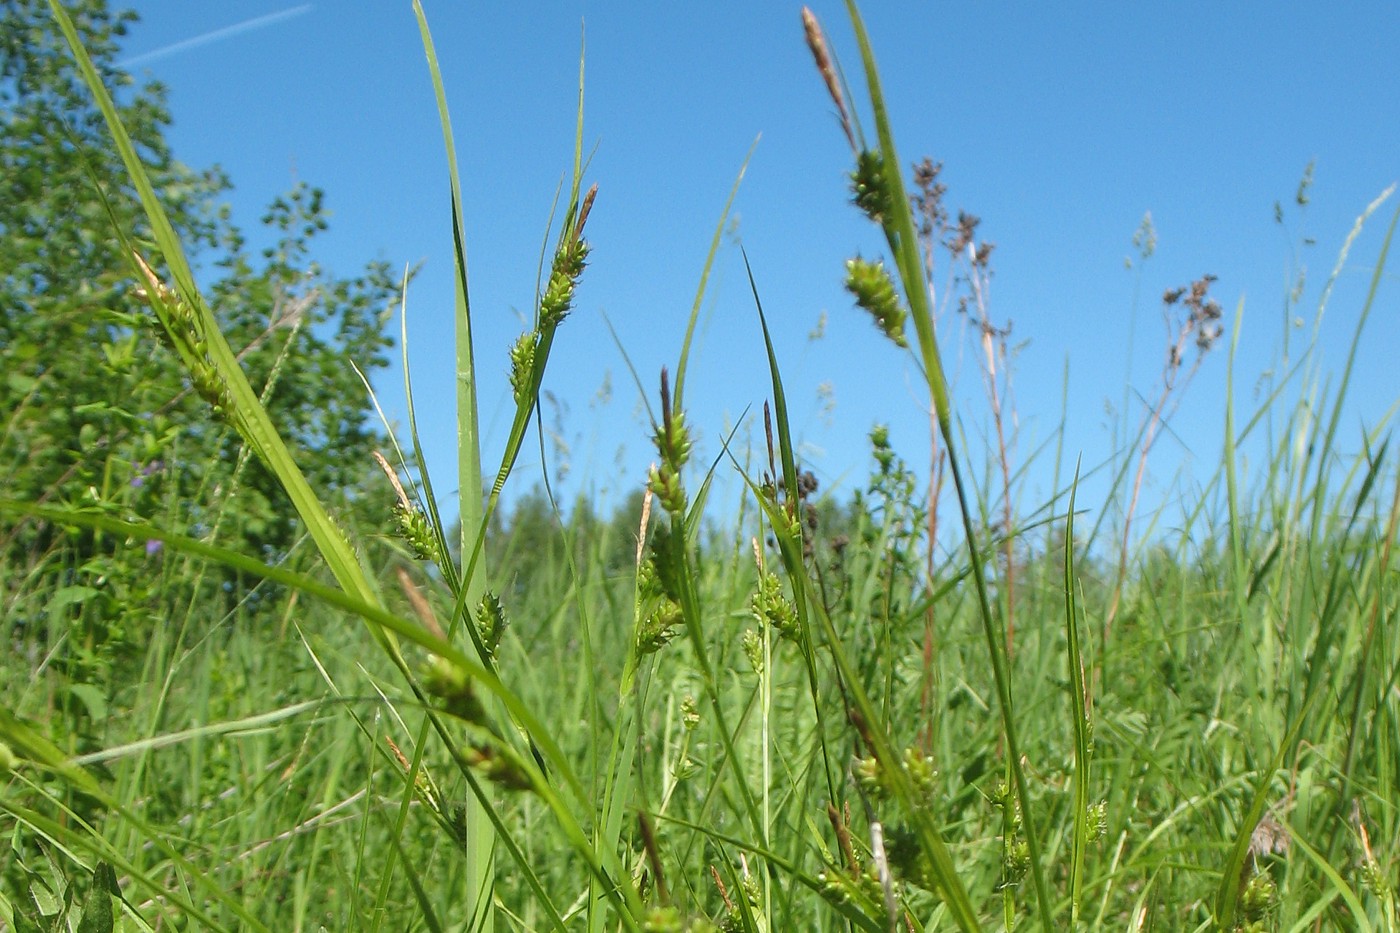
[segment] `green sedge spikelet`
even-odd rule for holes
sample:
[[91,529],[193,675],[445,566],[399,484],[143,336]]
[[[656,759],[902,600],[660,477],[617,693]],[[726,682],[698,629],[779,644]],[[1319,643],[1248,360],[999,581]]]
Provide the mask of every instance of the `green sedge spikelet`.
[[853,762],[851,770],[853,778],[863,794],[874,799],[884,799],[889,796],[889,786],[878,758],[872,757],[858,758]]
[[883,226],[886,218],[891,212],[891,202],[883,157],[878,151],[862,150],[857,157],[857,168],[851,175],[853,203],[873,221]]
[[529,774],[522,766],[517,756],[503,745],[495,741],[474,743],[460,756],[470,766],[496,785],[506,790],[515,791],[533,790],[534,784]]
[[757,622],[771,624],[783,638],[796,639],[799,631],[799,625],[796,611],[791,602],[783,595],[781,581],[777,575],[764,571],[760,576],[757,589],[751,600],[751,611]]
[[483,595],[476,612],[476,620],[483,647],[490,658],[494,660],[502,636],[508,624],[504,609],[497,595],[488,591]]
[[661,377],[662,424],[655,430],[654,441],[661,463],[650,468],[647,485],[666,510],[674,515],[683,514],[686,509],[686,497],[681,481],[681,470],[689,460],[692,444],[682,411],[672,411],[667,370],[663,367]]
[[397,502],[392,509],[399,535],[409,546],[417,560],[436,562],[438,555],[437,539],[432,532],[427,516],[419,507],[406,502]]
[[540,319],[542,327],[555,327],[565,318],[571,309],[578,278],[583,269],[588,251],[587,244],[580,240],[571,242],[562,247],[556,255],[547,286],[540,307]]
[[656,558],[652,556],[639,566],[637,583],[640,622],[636,637],[636,647],[639,655],[645,655],[657,652],[672,640],[678,633],[683,622],[683,614],[679,602],[669,593],[657,568]]
[[930,891],[937,891],[936,877],[931,863],[912,829],[901,825],[886,828],[886,851],[889,864],[893,872],[906,883]]
[[557,327],[571,310],[577,283],[585,267],[590,248],[583,238],[583,230],[597,193],[596,183],[586,194],[581,204],[577,220],[562,239],[552,261],[550,273],[544,294],[541,298],[539,319],[541,329]]
[[194,309],[179,293],[164,284],[152,268],[140,254],[133,251],[132,255],[146,283],[132,290],[138,299],[148,302],[155,313],[158,325],[157,330],[162,342],[177,353],[186,365],[194,391],[209,404],[216,417],[230,424],[237,411],[231,389],[210,356],[199,318]]
[[650,468],[648,476],[648,488],[671,514],[683,514],[686,509],[687,499],[678,473],[666,465],[654,466]]
[[850,873],[834,868],[819,873],[817,877],[821,885],[820,891],[823,897],[833,904],[871,904],[880,903],[883,899],[883,888],[875,865],[871,864],[859,868]]
[[441,700],[443,711],[465,722],[483,725],[487,720],[485,708],[473,690],[469,674],[445,658],[434,656],[424,677],[424,687],[427,693]]
[[509,352],[510,360],[510,382],[515,402],[519,404],[526,398],[532,383],[536,350],[538,346],[538,331],[529,331],[521,335],[512,346]]
[[1252,875],[1244,885],[1239,896],[1239,911],[1242,916],[1240,928],[1247,930],[1263,930],[1268,928],[1266,921],[1277,905],[1279,893],[1277,884],[1267,872],[1259,872]]
[[663,367],[661,375],[661,394],[663,422],[655,435],[655,441],[658,452],[664,463],[677,473],[688,462],[692,446],[685,420],[684,411],[672,410],[669,389],[669,379],[667,370]]
[[1108,828],[1107,803],[1102,801],[1088,806],[1085,824],[1088,841],[1098,841],[1106,836]]
[[1005,849],[1003,856],[1003,877],[998,886],[998,890],[1018,886],[1025,877],[1030,865],[1029,844],[1023,837],[1017,835]]
[[742,648],[753,672],[761,675],[765,668],[762,637],[756,631],[749,629],[744,632],[741,641]]
[[[927,806],[932,800],[937,789],[936,780],[939,772],[934,768],[933,760],[914,747],[906,747],[901,754],[903,767],[913,787],[916,806]],[[875,799],[888,799],[894,795],[894,783],[877,757],[856,758],[851,769],[853,778],[863,793]]]
[[425,512],[410,499],[396,472],[380,452],[375,451],[371,454],[394,489],[396,500],[392,513],[399,536],[409,547],[416,559],[443,565],[443,558],[438,539]]
[[936,793],[938,772],[934,765],[933,759],[914,747],[906,747],[903,752],[903,765],[916,794],[915,806],[928,806]]
[[688,731],[693,731],[700,724],[701,718],[698,705],[693,696],[686,695],[681,702],[681,719],[683,727]]
[[904,324],[907,314],[900,300],[891,277],[881,261],[872,263],[858,257],[847,260],[845,288],[854,296],[857,306],[871,314],[878,328],[897,345],[903,348],[908,346],[904,331]]

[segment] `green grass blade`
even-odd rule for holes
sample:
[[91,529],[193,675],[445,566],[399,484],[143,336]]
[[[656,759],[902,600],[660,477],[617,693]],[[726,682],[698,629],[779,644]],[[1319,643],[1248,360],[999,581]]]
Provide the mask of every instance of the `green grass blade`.
[[[1350,385],[1356,357],[1366,323],[1374,306],[1380,283],[1383,279],[1387,257],[1400,216],[1400,208],[1397,208],[1387,229],[1372,274],[1371,281],[1354,330],[1330,417],[1327,422],[1317,453],[1317,474],[1315,479],[1312,535],[1314,540],[1318,538],[1322,517],[1325,511],[1323,498],[1325,494],[1327,471],[1331,465],[1331,455],[1336,432],[1340,426],[1344,402]],[[1367,216],[1395,190],[1392,185],[1368,209]]]
[[[484,576],[468,558],[484,536],[483,487],[480,448],[478,405],[470,311],[466,241],[457,155],[445,90],[434,45],[421,2],[414,0],[413,6],[434,89],[447,161],[454,263],[455,329],[456,364],[454,381],[456,390],[459,516],[463,566],[459,572],[458,606],[474,607],[484,592]],[[467,870],[465,914],[479,921],[472,928],[487,933],[494,928],[492,897],[494,869],[494,831],[487,817],[486,808],[475,795],[469,803],[466,820],[470,836],[466,848]],[[473,638],[479,659],[489,662],[478,640]],[[474,625],[467,625],[468,631],[475,635]],[[460,615],[454,611],[453,627]],[[404,830],[401,816],[399,832]]]
[[[807,573],[802,560],[801,526],[799,510],[799,478],[786,399],[776,353],[748,258],[745,252],[743,258],[761,329],[768,361],[773,395],[773,425],[777,436],[782,476],[773,478],[774,483],[783,482],[786,488],[786,502],[793,513],[781,516],[775,504],[759,500],[768,512],[775,534],[781,545],[781,554],[789,579],[794,580]],[[808,685],[817,724],[824,771],[830,800],[839,799],[834,767],[826,741],[826,726],[811,634],[811,627],[805,587],[794,584],[793,593],[796,614],[799,622],[800,646],[808,677]]]
[[[751,489],[774,530],[794,592],[794,600],[801,608],[801,649],[806,662],[816,715],[821,722],[821,708],[810,628],[813,617],[819,622],[825,642],[839,672],[839,684],[866,726],[862,731],[895,787],[895,797],[914,822],[922,848],[932,864],[934,878],[958,924],[963,930],[981,930],[975,911],[945,843],[925,807],[918,806],[910,777],[888,736],[886,723],[860,684],[859,673],[846,654],[835,626],[817,597],[803,565],[800,524],[748,480]],[[775,352],[755,284],[745,256],[745,262],[767,350],[774,395],[774,427],[778,437],[790,503],[797,503],[797,474],[783,386]],[[822,730],[822,747],[830,800],[839,799]]]
[[1256,782],[1249,806],[1241,819],[1222,872],[1215,903],[1215,918],[1218,929],[1233,930],[1245,865],[1253,834],[1268,805],[1270,787],[1282,764],[1296,746],[1314,704],[1321,694],[1313,692],[1296,716],[1287,734],[1279,744],[1267,766],[1262,770]]
[[1375,929],[1356,889],[1346,882],[1338,871],[1325,856],[1310,844],[1289,825],[1284,823],[1284,827],[1288,834],[1293,846],[1297,846],[1333,887],[1333,891],[1348,907],[1348,919],[1357,925],[1351,928],[1361,933],[1371,933]]
[[682,410],[686,375],[692,341],[710,274],[722,239],[722,235],[748,166],[760,140],[755,138],[743,160],[715,228],[702,270],[695,297],[689,316],[676,369],[674,388],[674,402],[676,410]]
[[1074,567],[1074,519],[1080,467],[1077,462],[1074,479],[1071,484],[1064,539],[1064,591],[1067,647],[1073,720],[1074,750],[1074,787],[1072,845],[1069,882],[1071,909],[1071,929],[1079,925],[1083,889],[1090,803],[1091,756],[1089,742],[1088,686],[1086,682],[1079,631],[1079,613],[1076,599],[1077,583]]

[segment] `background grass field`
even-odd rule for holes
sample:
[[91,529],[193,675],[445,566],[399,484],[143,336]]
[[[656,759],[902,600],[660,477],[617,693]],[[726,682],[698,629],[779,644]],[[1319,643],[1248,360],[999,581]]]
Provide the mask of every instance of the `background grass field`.
[[[846,271],[853,301],[920,362],[934,419],[928,447],[904,451],[873,429],[869,478],[850,499],[825,499],[794,457],[781,376],[785,347],[768,345],[772,394],[761,400],[767,445],[755,458],[694,463],[685,400],[707,389],[686,380],[690,336],[661,373],[645,373],[657,463],[613,516],[551,498],[546,485],[502,508],[500,490],[538,482],[512,470],[531,429],[551,346],[586,268],[591,207],[579,125],[572,180],[561,195],[533,322],[511,353],[516,420],[502,461],[480,462],[465,265],[459,295],[459,486],[484,491],[450,524],[415,462],[414,435],[384,452],[393,484],[366,459],[363,486],[332,495],[315,483],[269,400],[293,352],[250,381],[213,302],[197,290],[181,237],[70,19],[52,4],[131,181],[106,197],[141,203],[140,221],[116,226],[124,293],[147,306],[206,426],[234,452],[233,490],[138,482],[117,444],[93,460],[97,481],[75,496],[0,498],[6,544],[0,575],[8,657],[0,667],[4,926],[18,930],[937,930],[942,929],[1395,930],[1400,836],[1400,649],[1395,545],[1400,479],[1388,446],[1390,421],[1358,430],[1341,417],[1352,368],[1326,374],[1298,353],[1252,411],[1186,394],[1204,355],[1232,369],[1235,329],[1203,278],[1164,298],[1166,364],[1136,433],[1109,464],[1075,465],[1073,451],[1046,449],[1055,496],[1030,505],[1016,495],[1028,463],[1014,461],[1004,340],[983,300],[987,262],[973,228],[945,214],[927,168],[905,179],[860,18],[844,81],[814,19],[807,37],[852,149],[853,202],[884,235],[884,261],[853,260]],[[1226,456],[1190,502],[1147,503],[1140,496],[1156,440],[1177,405],[1221,404]],[[963,295],[976,313],[985,395],[953,402],[943,377],[930,267],[934,254],[962,269]],[[287,548],[239,549],[268,517],[239,511],[243,485],[264,489],[293,533]],[[1383,226],[1385,244],[1355,324],[1354,347],[1376,302],[1397,217],[1378,201],[1358,220]],[[715,472],[739,471],[747,494],[734,512],[709,507]],[[1089,467],[1113,478],[1107,502],[1076,501],[1076,476]],[[3,436],[7,457],[27,448],[21,407]],[[933,495],[907,463],[935,462]],[[451,231],[463,231],[454,176]],[[1267,456],[1244,470],[1242,447]],[[446,146],[454,144],[439,82]]]

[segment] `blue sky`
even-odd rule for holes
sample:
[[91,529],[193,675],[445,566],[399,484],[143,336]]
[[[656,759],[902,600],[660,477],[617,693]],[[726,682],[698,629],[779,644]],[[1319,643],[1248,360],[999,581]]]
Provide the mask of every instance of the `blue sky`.
[[[1111,457],[1122,413],[1135,426],[1161,371],[1165,342],[1159,294],[1210,272],[1228,324],[1243,300],[1236,404],[1250,412],[1259,376],[1278,362],[1286,293],[1298,264],[1309,271],[1294,356],[1311,334],[1318,293],[1357,214],[1400,175],[1400,3],[951,4],[887,0],[865,6],[902,160],[942,160],[949,205],[982,217],[981,235],[996,243],[990,316],[1012,326],[1019,460],[1052,441],[1064,402],[1067,462],[1082,451],[1087,467]],[[845,258],[882,253],[878,233],[848,205],[849,152],[802,37],[798,2],[425,3],[444,71],[459,149],[488,459],[497,455],[509,421],[506,350],[529,316],[551,201],[572,160],[580,38],[586,36],[585,146],[597,148],[586,180],[601,188],[588,228],[593,258],[551,361],[545,424],[558,424],[569,451],[548,453],[551,470],[567,463],[564,491],[589,490],[611,501],[641,480],[652,453],[638,391],[603,320],[610,321],[653,398],[661,365],[674,366],[709,241],[745,154],[761,133],[706,300],[687,399],[705,461],[744,411],[752,419],[770,393],[757,323],[736,240],[746,248],[775,337],[804,459],[829,488],[850,489],[866,476],[870,425],[887,421],[897,449],[921,471],[928,456],[928,416],[911,359],[883,340],[840,287]],[[342,275],[373,258],[426,263],[407,298],[411,362],[428,459],[439,489],[454,488],[451,265],[443,146],[417,26],[409,3],[145,2],[124,51],[131,69],[170,85],[176,156],[197,168],[218,162],[232,175],[235,219],[251,230],[268,200],[300,179],[326,189],[333,218],[316,258]],[[1146,497],[1170,501],[1218,466],[1227,353],[1209,357],[1156,450]],[[1400,398],[1392,359],[1400,338],[1394,273],[1385,279],[1360,355],[1343,447],[1357,450],[1360,425],[1374,426]],[[1339,372],[1395,200],[1389,201],[1357,241],[1322,324],[1321,366]],[[972,342],[951,315],[941,338],[966,428],[978,450],[987,419]],[[859,64],[842,3],[812,3],[849,75]],[[1141,268],[1125,270],[1135,229],[1150,210],[1157,234],[1157,253]],[[1025,507],[1048,497],[1051,449],[1029,471]],[[403,418],[398,371],[375,383],[391,416]],[[1306,164],[1317,165],[1306,211],[1291,203]],[[522,482],[539,475],[537,447],[522,457]],[[1103,487],[1090,486],[1080,503],[1099,510]],[[809,339],[825,313],[825,336]]]

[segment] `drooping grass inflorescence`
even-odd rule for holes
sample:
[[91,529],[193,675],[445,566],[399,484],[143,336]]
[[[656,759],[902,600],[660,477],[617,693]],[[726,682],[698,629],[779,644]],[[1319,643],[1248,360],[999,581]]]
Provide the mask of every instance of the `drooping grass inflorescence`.
[[900,299],[890,274],[881,261],[872,262],[857,257],[847,260],[845,287],[854,297],[856,304],[871,315],[877,327],[900,348],[908,348],[908,343],[904,331],[904,324],[907,313]]
[[140,254],[134,250],[131,254],[145,281],[145,285],[134,288],[135,296],[149,303],[156,317],[156,333],[167,347],[175,351],[184,364],[193,389],[207,403],[216,418],[242,430],[236,415],[237,410],[230,387],[211,357],[201,318],[186,300],[173,289],[163,283],[157,274]]

